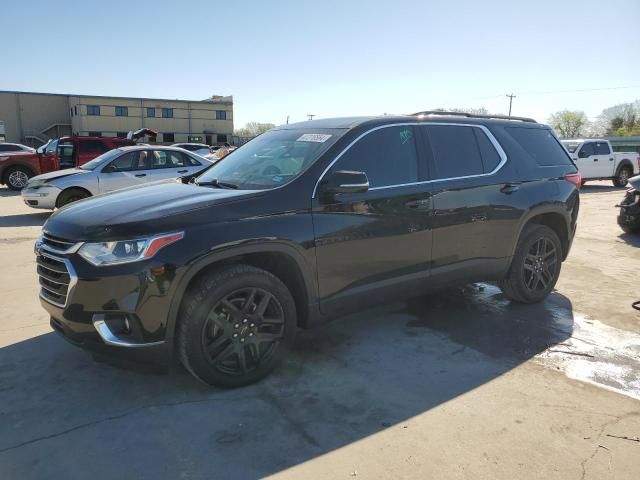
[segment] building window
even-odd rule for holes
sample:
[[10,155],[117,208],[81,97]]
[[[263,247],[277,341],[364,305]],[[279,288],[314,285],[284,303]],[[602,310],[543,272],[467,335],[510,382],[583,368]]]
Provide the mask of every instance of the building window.
[[174,141],[174,133],[164,133],[162,134],[163,140],[163,142],[167,143],[169,142],[173,143]]
[[217,142],[218,144],[222,143],[226,143],[227,141],[227,135],[225,134],[217,134]]
[[74,114],[77,115],[78,115],[77,106],[78,105],[74,106]]
[[100,116],[100,106],[98,105],[87,105],[87,115],[92,116]]
[[151,107],[147,107],[146,112],[146,116],[152,118],[156,116],[155,108]]
[[115,115],[118,116],[128,116],[128,107],[124,106],[116,106],[115,109]]
[[96,137],[100,137],[102,136],[102,132],[98,131],[89,131],[88,134],[88,136]]
[[119,138],[126,138],[127,136],[127,132],[117,132],[116,136]]
[[70,116],[73,117],[73,109],[70,108]]
[[162,118],[173,118],[173,108],[162,108]]
[[226,114],[228,112],[224,111],[216,111],[216,120],[225,120],[227,119]]

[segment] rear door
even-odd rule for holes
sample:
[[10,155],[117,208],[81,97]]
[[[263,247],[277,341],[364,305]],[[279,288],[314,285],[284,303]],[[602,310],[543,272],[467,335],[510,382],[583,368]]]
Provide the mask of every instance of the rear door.
[[610,149],[608,142],[604,141],[596,141],[594,144],[594,158],[595,156],[594,165],[595,163],[594,169],[598,172],[598,176],[606,178],[615,176],[615,159]]
[[327,195],[318,194],[313,200],[313,220],[315,235],[318,280],[322,311],[328,314],[337,314],[351,309],[355,306],[372,304],[389,297],[416,292],[425,287],[428,281],[432,235],[431,230],[431,193],[423,163],[418,162],[420,145],[416,142],[415,126],[409,125],[379,127],[366,134],[340,154],[325,176],[340,170],[366,172],[370,186],[368,192]]
[[154,181],[175,178],[197,172],[197,169],[191,163],[186,154],[178,151],[168,150],[152,150],[150,180]]
[[432,282],[455,282],[479,279],[490,279],[499,275],[506,264],[511,245],[510,238],[522,213],[518,207],[519,187],[517,176],[506,162],[506,155],[488,129],[479,125],[449,124],[427,124],[420,127],[426,150],[431,152],[429,170],[433,179],[433,216]]
[[133,186],[149,181],[151,171],[149,167],[149,162],[150,152],[145,150],[132,151],[127,152],[115,159],[108,165],[103,168],[98,178],[100,192],[103,193]]

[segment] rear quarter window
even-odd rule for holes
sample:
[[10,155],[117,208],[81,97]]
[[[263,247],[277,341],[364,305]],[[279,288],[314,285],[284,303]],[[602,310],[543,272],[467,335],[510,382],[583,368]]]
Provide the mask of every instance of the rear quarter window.
[[538,165],[544,166],[573,165],[566,151],[555,137],[550,130],[543,128],[509,127],[505,127],[506,133],[512,137],[525,151],[530,156],[535,160]]

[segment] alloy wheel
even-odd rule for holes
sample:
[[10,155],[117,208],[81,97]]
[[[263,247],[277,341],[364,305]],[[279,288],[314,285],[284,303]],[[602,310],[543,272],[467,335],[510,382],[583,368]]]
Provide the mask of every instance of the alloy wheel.
[[284,338],[285,328],[284,310],[278,299],[268,291],[258,288],[247,288],[234,291],[223,298],[212,308],[205,323],[202,334],[202,346],[206,357],[211,366],[226,374],[237,375],[244,375],[256,369],[274,355],[280,342]]
[[526,255],[524,261],[524,282],[527,289],[533,292],[544,291],[553,281],[557,272],[558,264],[558,255],[557,250],[552,241],[546,237],[542,237],[533,243]]
[[12,186],[18,189],[24,188],[27,184],[29,179],[28,175],[23,171],[19,170],[15,170],[10,173],[8,177],[8,183]]

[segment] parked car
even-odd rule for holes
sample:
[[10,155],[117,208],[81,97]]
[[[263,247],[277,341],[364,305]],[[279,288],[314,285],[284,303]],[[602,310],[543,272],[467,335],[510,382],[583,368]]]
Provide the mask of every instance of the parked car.
[[114,149],[77,168],[57,171],[33,177],[22,190],[21,194],[25,204],[34,208],[45,209],[59,208],[75,201],[92,196],[140,184],[195,174],[209,166],[209,162],[203,158],[178,148],[168,147],[131,146]]
[[626,192],[624,199],[620,204],[615,206],[620,208],[617,220],[619,225],[625,233],[640,233],[640,175],[629,179],[630,187]]
[[0,154],[11,152],[25,152],[34,153],[35,149],[31,147],[25,145],[14,143],[0,143]]
[[589,180],[612,180],[615,187],[623,187],[627,185],[629,178],[636,174],[640,173],[640,154],[636,152],[614,152],[609,141],[602,139],[569,139],[561,141],[576,164],[581,174],[583,183]]
[[35,246],[42,304],[51,316],[51,327],[73,343],[88,349],[169,362],[174,353],[188,371],[204,382],[227,387],[245,385],[266,376],[286,354],[298,329],[374,304],[475,281],[497,281],[506,299],[526,303],[542,301],[553,289],[574,238],[579,205],[580,173],[549,127],[529,119],[425,112],[413,115],[319,120],[279,126],[247,143],[189,183],[170,182],[115,192],[73,204],[52,214]]
[[178,143],[171,145],[174,147],[182,148],[197,154],[201,156],[205,156],[212,153],[211,147],[205,144],[191,143]]
[[79,167],[100,155],[117,147],[128,145],[135,145],[135,140],[147,134],[157,133],[147,129],[142,129],[135,132],[131,132],[133,139],[127,139],[112,137],[68,136],[51,140],[40,147],[34,152],[0,152],[0,183],[5,184],[12,190],[21,190],[31,177],[45,173],[67,168]]

